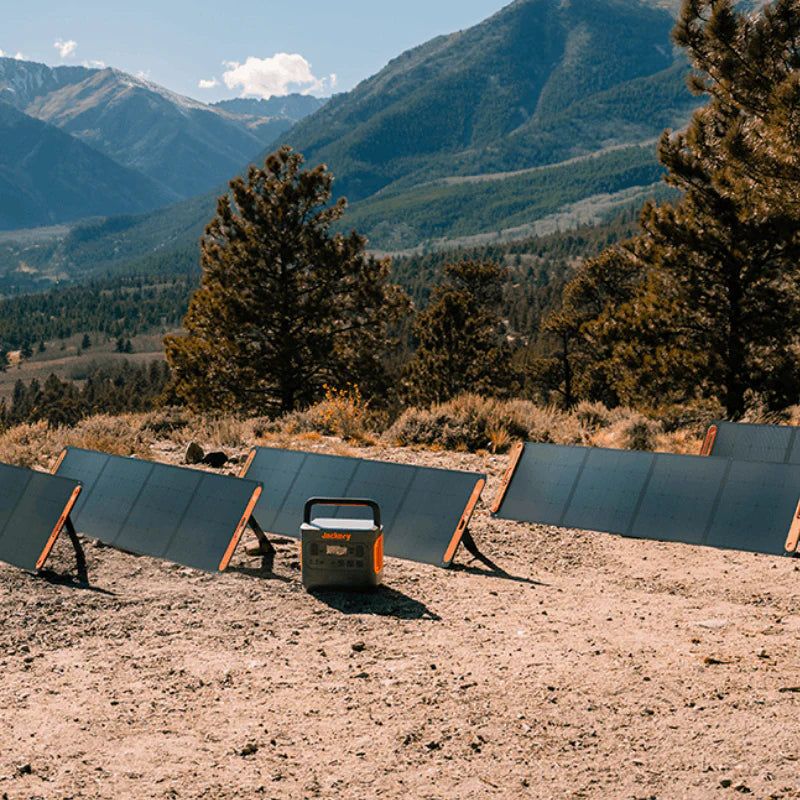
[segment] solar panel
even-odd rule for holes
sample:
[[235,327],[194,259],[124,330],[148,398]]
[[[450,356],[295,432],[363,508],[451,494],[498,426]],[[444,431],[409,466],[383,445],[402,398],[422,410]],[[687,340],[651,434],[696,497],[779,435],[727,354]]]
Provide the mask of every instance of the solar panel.
[[772,554],[794,552],[800,532],[800,465],[764,463],[686,455],[588,448],[526,442],[518,447],[492,510],[495,517],[614,533],[632,537],[700,544]]
[[261,488],[258,483],[250,480],[76,448],[67,448],[62,454],[55,470],[56,474],[82,481],[84,489],[74,507],[72,519],[76,528],[85,534],[118,548],[145,555],[149,555],[207,571],[224,570],[251,516]]
[[742,460],[800,464],[800,438],[797,427],[773,425],[716,421],[708,427],[701,454]]
[[35,571],[42,567],[52,548],[80,492],[80,486],[76,481],[16,466],[0,464],[0,560],[26,570]]
[[[485,475],[474,473],[272,448],[257,447],[251,453],[243,473],[264,483],[264,489],[254,511],[264,530],[298,539],[305,503],[311,496],[371,498],[379,504],[384,530],[384,550],[386,555],[448,567],[463,535],[485,482]],[[369,517],[369,510],[332,508],[325,516]]]

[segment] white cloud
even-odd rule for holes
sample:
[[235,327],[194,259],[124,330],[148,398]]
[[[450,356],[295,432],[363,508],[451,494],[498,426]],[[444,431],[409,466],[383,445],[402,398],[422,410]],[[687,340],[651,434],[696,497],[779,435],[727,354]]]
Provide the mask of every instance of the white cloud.
[[198,84],[199,88],[204,89],[210,89],[220,85],[218,81],[215,77],[209,80],[205,79],[201,79]]
[[64,41],[59,38],[53,45],[58,51],[61,58],[63,59],[74,54],[78,44],[73,40]]
[[0,51],[0,57],[4,57],[11,58],[18,60],[25,60],[24,55],[19,51],[13,55],[5,53],[1,48]]
[[105,69],[106,65],[104,61],[98,60],[84,60],[82,63],[83,66],[89,68]]
[[284,95],[292,91],[300,91],[304,94],[324,92],[335,84],[336,78],[333,74],[324,78],[316,78],[311,71],[311,64],[299,54],[276,53],[273,57],[262,59],[251,56],[242,64],[235,62],[223,62],[227,68],[223,75],[223,81],[230,90],[241,86],[241,97],[252,96],[266,98],[275,95]]

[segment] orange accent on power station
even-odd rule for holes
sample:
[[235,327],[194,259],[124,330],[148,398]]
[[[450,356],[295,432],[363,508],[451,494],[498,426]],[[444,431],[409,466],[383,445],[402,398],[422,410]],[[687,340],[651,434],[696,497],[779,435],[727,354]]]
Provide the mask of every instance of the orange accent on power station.
[[500,489],[496,498],[490,509],[492,513],[498,512],[508,490],[511,480],[522,455],[524,448],[524,442],[518,442],[512,451],[509,464],[503,477]]
[[41,569],[50,553],[54,544],[66,521],[81,491],[81,486],[77,486],[74,490],[51,534],[36,564],[36,570]]
[[710,456],[718,430],[717,425],[711,425],[708,430],[704,439],[700,454],[703,456]]
[[255,489],[246,509],[236,529],[227,549],[219,566],[220,572],[225,570],[242,535],[248,523],[262,491],[260,486]]
[[51,470],[51,474],[55,474],[63,461],[67,453],[67,449],[65,447],[60,454],[54,466]]
[[255,457],[257,451],[254,447],[250,452],[244,465],[240,473],[239,477],[243,479],[246,475]]
[[448,564],[451,561],[462,536],[468,525],[486,481],[482,478],[477,481],[470,498],[461,517],[456,529],[444,556],[443,561]]
[[383,568],[383,536],[381,533],[377,538],[374,544],[373,551],[373,566],[375,574],[379,574]]
[[796,553],[798,550],[798,544],[800,544],[800,501],[799,503],[789,531],[785,545],[785,550],[790,553]]

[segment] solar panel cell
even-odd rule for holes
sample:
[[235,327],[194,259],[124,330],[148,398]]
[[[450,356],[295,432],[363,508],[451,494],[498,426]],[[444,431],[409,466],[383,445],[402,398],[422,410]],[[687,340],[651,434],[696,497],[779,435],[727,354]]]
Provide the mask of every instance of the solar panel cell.
[[630,528],[619,532],[638,538],[656,538],[662,540],[698,544],[702,543],[706,529],[713,515],[718,494],[728,462],[710,464],[700,457],[663,454],[650,454],[653,465],[652,474],[646,487],[642,486],[640,507]]
[[560,524],[570,527],[589,528],[604,531],[627,530],[632,523],[641,491],[648,476],[653,460],[653,453],[637,453],[634,458],[624,458],[623,451],[613,450],[587,449],[584,468]]

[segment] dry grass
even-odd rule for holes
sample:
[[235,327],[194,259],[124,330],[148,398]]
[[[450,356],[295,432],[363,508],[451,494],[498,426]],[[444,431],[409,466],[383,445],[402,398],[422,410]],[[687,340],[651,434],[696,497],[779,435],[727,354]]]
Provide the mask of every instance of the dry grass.
[[151,457],[151,451],[141,426],[141,415],[123,415],[116,417],[98,415],[83,420],[70,428],[52,428],[44,421],[14,427],[0,436],[0,462],[27,467],[49,470],[61,451],[68,446],[78,447],[121,455],[131,455],[146,459]]
[[[418,445],[448,449],[506,451],[517,440],[644,450],[670,449],[674,436],[666,434],[664,424],[637,411],[621,408],[610,410],[597,403],[583,403],[570,411],[538,406],[531,402],[522,400],[502,401],[470,395],[464,395],[452,401],[425,409],[407,409],[383,436],[385,441],[398,446]],[[703,427],[692,435],[702,437]],[[685,442],[680,442],[681,452],[686,446]]]
[[[334,442],[344,455],[352,454],[352,447],[381,443],[388,446],[406,446],[448,451],[504,453],[518,440],[681,453],[699,453],[707,423],[722,416],[715,407],[668,409],[659,417],[624,408],[609,409],[598,403],[582,403],[569,412],[523,400],[500,401],[467,394],[443,404],[405,410],[388,429],[380,417],[373,413],[354,386],[342,390],[329,390],[324,400],[309,409],[274,420],[262,417],[240,418],[194,414],[182,408],[166,408],[159,411],[116,416],[100,415],[84,419],[71,428],[50,428],[45,421],[15,427],[0,435],[0,462],[48,470],[64,447],[73,446],[148,459],[162,456],[165,444],[176,453],[195,441],[205,450],[244,451],[257,444],[293,449],[311,449],[323,439]],[[781,421],[800,425],[800,406],[785,411]]]

